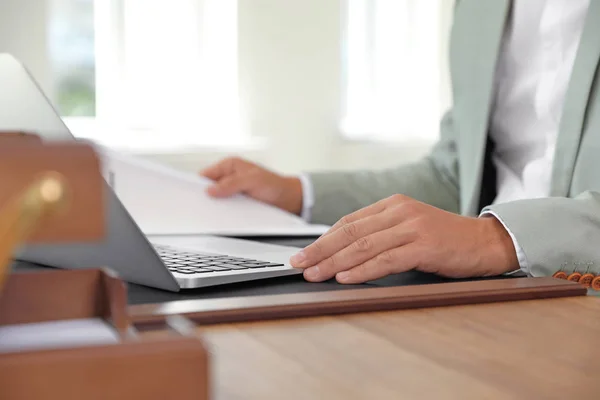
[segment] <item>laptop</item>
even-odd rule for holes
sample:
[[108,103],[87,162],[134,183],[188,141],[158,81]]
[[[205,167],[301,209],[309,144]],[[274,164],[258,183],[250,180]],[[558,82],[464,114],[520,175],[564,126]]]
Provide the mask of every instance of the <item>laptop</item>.
[[[106,238],[98,243],[37,244],[25,246],[15,255],[15,259],[57,268],[76,269],[107,267],[117,272],[123,280],[142,285],[175,292],[181,290],[292,275],[302,273],[289,265],[289,259],[298,250],[292,247],[281,246],[231,238],[210,236],[178,239],[174,238],[154,238],[145,236],[109,185],[105,181],[106,220]],[[26,67],[18,60],[8,54],[0,54],[0,131],[23,131],[35,133],[45,141],[62,141],[77,140],[71,133]]]

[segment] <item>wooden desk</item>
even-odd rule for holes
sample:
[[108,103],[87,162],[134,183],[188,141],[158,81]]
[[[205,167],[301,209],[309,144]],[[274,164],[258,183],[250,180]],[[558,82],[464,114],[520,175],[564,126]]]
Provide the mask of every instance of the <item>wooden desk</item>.
[[596,385],[600,372],[600,312],[600,299],[592,297],[571,298],[435,308],[267,322],[223,325],[199,328],[212,353],[214,373],[213,380],[214,399],[478,399],[600,399],[600,390]]

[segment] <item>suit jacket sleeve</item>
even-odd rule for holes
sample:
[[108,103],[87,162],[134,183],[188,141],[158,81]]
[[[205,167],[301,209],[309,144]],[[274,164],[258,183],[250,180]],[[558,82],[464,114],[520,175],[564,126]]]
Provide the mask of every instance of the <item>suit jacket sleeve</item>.
[[343,216],[394,194],[403,194],[421,201],[452,212],[459,212],[459,184],[456,133],[453,125],[452,112],[448,111],[442,119],[440,139],[425,158],[415,163],[405,164],[394,168],[379,170],[344,172],[314,173],[308,174],[313,186],[315,202],[311,212],[311,222],[332,225]]
[[600,192],[587,191],[574,198],[553,197],[540,199],[520,200],[486,207],[483,211],[490,210],[497,214],[515,237],[522,250],[528,266],[528,273],[533,276],[549,276],[561,270],[569,274],[573,272],[600,274]]

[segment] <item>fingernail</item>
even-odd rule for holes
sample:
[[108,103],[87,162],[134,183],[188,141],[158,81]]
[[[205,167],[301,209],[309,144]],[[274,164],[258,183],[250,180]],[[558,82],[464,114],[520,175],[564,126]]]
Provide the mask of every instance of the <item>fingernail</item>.
[[316,266],[308,269],[304,272],[305,276],[308,280],[316,280],[319,278],[320,272],[319,268],[320,267]]
[[306,260],[305,252],[301,251],[300,252],[296,254],[292,257],[290,261],[293,266],[297,266]]
[[341,272],[336,275],[336,279],[339,281],[347,281],[350,277],[350,272],[348,271],[343,271],[345,272]]

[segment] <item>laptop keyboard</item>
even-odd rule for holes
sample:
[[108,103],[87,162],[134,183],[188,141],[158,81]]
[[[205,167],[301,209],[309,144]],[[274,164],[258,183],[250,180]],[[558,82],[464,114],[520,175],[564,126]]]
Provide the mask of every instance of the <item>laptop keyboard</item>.
[[245,270],[277,267],[285,265],[283,264],[223,255],[205,254],[186,251],[162,245],[154,245],[157,252],[169,270],[169,271],[187,275],[238,270]]

